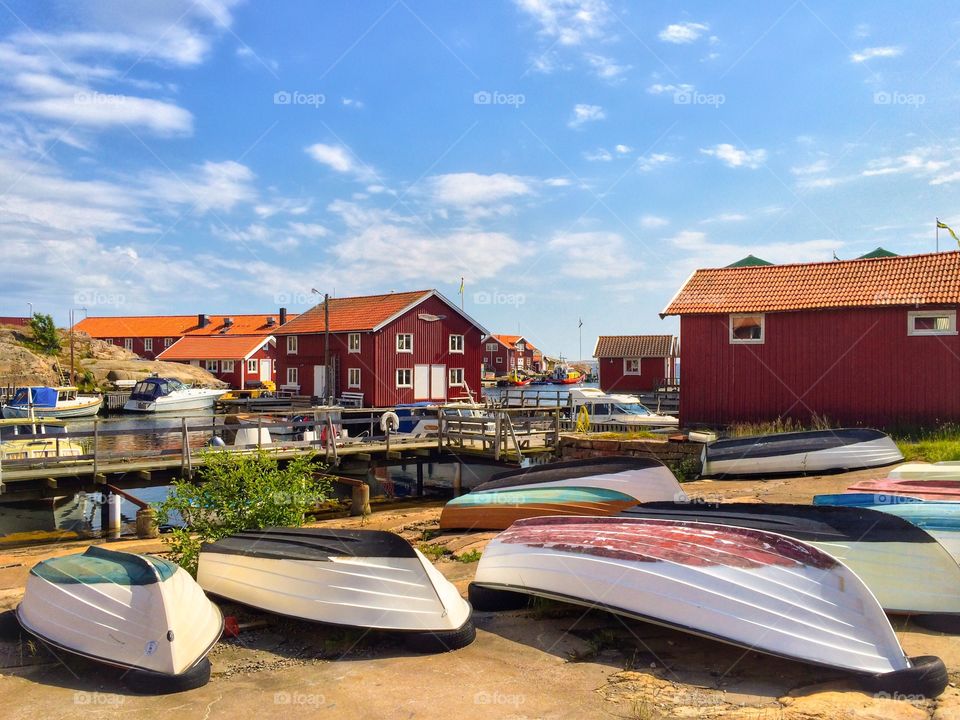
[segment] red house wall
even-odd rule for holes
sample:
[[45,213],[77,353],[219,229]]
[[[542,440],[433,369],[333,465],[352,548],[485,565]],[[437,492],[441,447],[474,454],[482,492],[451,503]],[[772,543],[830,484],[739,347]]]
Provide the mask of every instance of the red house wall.
[[[237,389],[248,386],[251,381],[260,381],[260,361],[268,358],[271,362],[271,380],[278,384],[277,378],[276,351],[269,344],[256,352],[250,359],[258,359],[258,369],[256,373],[248,373],[246,369],[246,360],[240,359],[234,360],[234,372],[225,372],[219,371],[223,361],[218,361],[218,372],[212,373],[218,379],[229,384],[231,388]],[[205,368],[205,360],[199,360],[199,366]],[[188,363],[191,361],[175,361]]]
[[787,416],[805,421],[815,413],[839,424],[884,427],[960,420],[960,336],[907,336],[908,308],[869,309],[766,313],[764,344],[734,345],[729,343],[728,315],[686,316],[681,317],[681,354],[682,384],[680,414],[682,423],[719,425],[745,421],[765,421]]
[[666,358],[641,358],[640,375],[624,375],[624,358],[598,358],[600,388],[606,392],[646,392],[655,390],[658,382],[662,381],[666,376]]

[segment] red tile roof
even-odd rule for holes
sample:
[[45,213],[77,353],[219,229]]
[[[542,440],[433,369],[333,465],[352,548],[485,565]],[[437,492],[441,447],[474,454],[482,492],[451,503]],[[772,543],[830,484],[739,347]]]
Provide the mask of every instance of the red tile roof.
[[599,336],[594,354],[594,358],[631,358],[654,357],[671,357],[676,355],[676,345],[674,335],[640,335],[624,336]]
[[243,360],[258,350],[270,338],[261,336],[188,336],[180,339],[157,356],[157,360],[172,361],[205,360]]
[[[76,329],[97,338],[158,337],[178,337],[188,335],[210,336],[217,335],[255,335],[264,336],[272,334],[279,326],[279,313],[267,314],[221,315],[208,315],[208,324],[202,328],[198,326],[198,315],[102,317],[87,317],[76,324]],[[228,317],[233,319],[233,325],[228,328],[224,321]],[[268,325],[266,320],[270,317],[274,318],[274,325]],[[297,316],[288,314],[288,321]]]
[[[408,307],[430,295],[434,291],[427,290],[330,299],[329,332],[371,331]],[[325,331],[324,304],[320,303],[277,330],[274,334],[297,334],[320,333]]]
[[516,343],[523,337],[519,335],[491,334],[491,336],[499,341],[511,350],[515,350]]
[[960,251],[920,255],[800,264],[708,269],[696,271],[660,315],[708,314],[738,312],[769,312],[851,307],[910,306],[960,303]]

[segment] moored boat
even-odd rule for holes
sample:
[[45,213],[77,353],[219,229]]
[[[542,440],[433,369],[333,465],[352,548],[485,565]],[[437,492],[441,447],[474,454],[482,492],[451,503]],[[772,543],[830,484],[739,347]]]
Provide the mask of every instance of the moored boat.
[[65,423],[61,420],[50,419],[38,420],[30,420],[0,419],[0,461],[37,459],[61,457],[77,457],[83,455],[84,449],[80,443],[70,440]]
[[778,533],[810,544],[838,559],[860,577],[888,613],[936,615],[940,625],[947,621],[960,624],[960,567],[948,551],[931,534],[905,519],[869,508],[755,503],[721,503],[717,504],[656,502],[638,505],[623,512],[624,517],[691,522],[706,522],[716,525],[747,528]]
[[948,681],[944,664],[937,657],[907,658],[882,608],[858,576],[837,559],[810,545],[779,534],[751,529],[689,522],[620,518],[535,518],[518,522],[487,544],[471,588],[471,600],[478,611],[495,607],[502,592],[540,596],[609,611],[708,637],[755,651],[851,672],[869,689],[937,697]]
[[847,488],[846,493],[858,493],[896,495],[900,495],[923,500],[960,501],[960,480],[905,480],[885,478],[860,480]]
[[138,690],[164,692],[185,690],[205,684],[211,674],[206,655],[221,635],[223,622],[219,609],[207,599],[200,587],[186,571],[171,562],[156,557],[109,550],[93,546],[83,553],[58,557],[38,563],[30,571],[23,599],[16,611],[17,619],[25,630],[53,647],[126,670],[122,678],[131,687]]
[[98,414],[103,402],[103,397],[98,394],[80,394],[76,387],[68,387],[27,386],[17,389],[9,403],[2,406],[3,418],[13,419],[34,417],[40,419],[62,419],[88,417]]
[[660,500],[683,501],[687,497],[672,472],[661,462],[653,458],[607,457],[553,463],[500,474],[466,494],[449,501],[444,507],[439,521],[441,529],[505,529],[518,519],[542,516],[581,515],[613,515],[640,502]]
[[278,528],[243,532],[202,546],[197,577],[201,587],[214,595],[272,613],[315,622],[406,633],[410,648],[422,651],[452,650],[469,644],[475,638],[470,606],[448,580],[417,550],[399,536],[389,532],[366,530]]
[[577,370],[568,367],[564,365],[558,365],[547,378],[551,384],[564,385],[568,385],[579,384],[583,382],[585,378],[583,373]]
[[703,476],[734,476],[823,473],[883,466],[902,461],[903,457],[896,445],[888,435],[876,430],[861,428],[848,428],[784,433],[717,440],[705,446],[703,452]]
[[188,387],[176,379],[152,377],[137,382],[128,400],[124,405],[124,410],[134,412],[176,412],[211,409],[219,398],[225,394],[227,390]]

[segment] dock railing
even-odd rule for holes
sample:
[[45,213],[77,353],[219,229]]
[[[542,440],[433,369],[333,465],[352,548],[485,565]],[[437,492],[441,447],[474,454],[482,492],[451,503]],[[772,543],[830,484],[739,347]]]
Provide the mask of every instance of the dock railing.
[[478,452],[494,456],[494,460],[520,460],[527,454],[550,451],[557,446],[561,429],[562,408],[539,408],[537,413],[531,413],[529,409],[504,407],[473,411],[470,415],[460,415],[441,411],[439,422],[439,433],[441,447],[463,452]]

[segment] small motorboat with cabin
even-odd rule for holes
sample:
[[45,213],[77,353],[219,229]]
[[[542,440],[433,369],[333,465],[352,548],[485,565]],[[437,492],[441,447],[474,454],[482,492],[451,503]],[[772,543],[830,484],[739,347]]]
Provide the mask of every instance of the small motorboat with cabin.
[[583,373],[576,369],[570,368],[565,365],[557,365],[547,378],[551,384],[562,385],[571,385],[583,383],[585,378]]
[[0,421],[0,460],[6,461],[64,457],[77,457],[84,454],[83,445],[69,438],[65,421],[50,419],[41,420],[37,419],[5,419]]
[[169,378],[151,377],[137,382],[123,409],[132,412],[176,412],[211,409],[220,397],[227,393],[227,389],[192,388],[175,379]]
[[652,412],[635,396],[627,394],[608,394],[597,388],[573,388],[569,391],[568,400],[573,417],[577,417],[582,407],[586,409],[591,423],[605,425],[622,426],[625,431],[677,427],[679,422],[676,417]]
[[608,611],[707,637],[754,651],[850,672],[869,690],[937,697],[947,686],[946,668],[938,657],[907,658],[885,613],[863,581],[839,560],[811,545],[776,533],[707,523],[620,517],[612,518],[542,517],[518,521],[486,545],[469,592],[476,610],[503,609],[531,595]]
[[475,636],[470,607],[455,588],[419,551],[398,535],[384,531],[313,528],[276,528],[245,531],[202,546],[197,578],[201,586],[211,594],[261,610],[307,621],[404,633],[411,649],[427,652],[453,650],[471,643]]
[[448,502],[443,508],[439,522],[441,529],[502,530],[518,520],[529,517],[572,515],[590,516],[613,515],[638,503],[657,500],[684,501],[687,497],[674,475],[661,461],[651,458],[606,457],[552,463],[500,474],[469,492]]
[[25,630],[52,647],[123,669],[122,680],[135,691],[174,692],[203,686],[210,678],[210,665],[206,655],[221,636],[223,621],[221,613],[187,572],[175,564],[157,557],[110,550],[94,546],[81,553],[57,557],[39,563],[30,570],[23,599],[16,610],[17,619]]
[[948,621],[960,626],[960,566],[935,537],[908,520],[870,508],[756,503],[693,503],[654,502],[641,504],[623,511],[623,517],[690,522],[706,522],[716,525],[747,528],[773,532],[808,543],[839,560],[860,577],[888,613],[937,616],[933,619],[939,626]]
[[57,387],[39,386],[19,387],[10,402],[2,406],[2,414],[4,418],[13,419],[33,417],[44,419],[60,419],[89,417],[98,414],[103,402],[103,397],[98,394],[80,394],[78,388],[70,386]]
[[877,467],[893,464],[904,459],[891,437],[877,430],[862,428],[846,428],[784,433],[723,439],[704,445],[702,456],[704,477],[714,477],[760,475],[811,474]]

